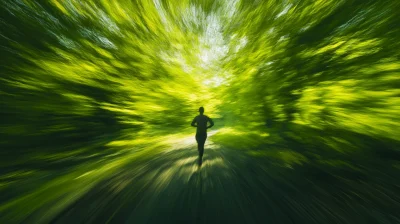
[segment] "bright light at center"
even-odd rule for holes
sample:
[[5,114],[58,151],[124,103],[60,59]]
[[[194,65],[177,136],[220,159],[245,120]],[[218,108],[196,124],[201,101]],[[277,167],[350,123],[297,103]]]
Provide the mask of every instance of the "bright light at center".
[[222,77],[216,76],[215,76],[210,79],[206,80],[203,82],[206,86],[213,87],[217,87],[221,85],[225,81]]

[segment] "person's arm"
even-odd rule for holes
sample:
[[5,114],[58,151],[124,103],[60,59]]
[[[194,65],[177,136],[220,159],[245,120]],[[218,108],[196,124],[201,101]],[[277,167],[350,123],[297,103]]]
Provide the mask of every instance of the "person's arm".
[[211,125],[207,126],[207,129],[213,127],[214,125],[214,123],[211,118],[208,117],[208,120],[210,124]]
[[192,122],[191,125],[191,126],[196,127],[197,127],[196,122],[197,124],[196,119],[196,117],[195,117]]

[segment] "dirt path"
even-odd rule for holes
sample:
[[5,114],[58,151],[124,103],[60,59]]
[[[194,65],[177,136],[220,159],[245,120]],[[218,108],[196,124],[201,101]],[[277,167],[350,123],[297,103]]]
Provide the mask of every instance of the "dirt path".
[[[102,181],[94,187],[90,191],[67,208],[52,221],[56,223],[133,223],[137,224],[146,223],[367,223],[371,221],[379,224],[383,219],[387,223],[391,223],[397,217],[390,217],[378,212],[374,213],[369,212],[376,204],[364,202],[348,196],[352,191],[344,184],[340,185],[325,178],[319,182],[311,181],[303,172],[308,170],[280,166],[268,160],[254,158],[240,151],[221,147],[208,140],[202,166],[197,166],[197,151],[192,138],[183,139],[180,144],[165,150],[150,159],[132,162],[121,168],[110,177]],[[354,190],[372,186],[367,183],[360,183]],[[381,211],[385,211],[385,207],[381,205]]]
[[129,165],[111,177],[99,184],[91,191],[67,209],[54,220],[57,223],[103,223],[107,222],[114,223],[211,223],[221,222],[242,223],[252,223],[257,222],[253,213],[260,212],[260,207],[253,204],[254,200],[245,193],[244,188],[251,187],[253,191],[261,191],[254,186],[247,186],[246,179],[242,179],[243,166],[245,166],[245,156],[239,152],[221,148],[208,140],[202,166],[198,167],[196,146],[192,144],[182,148],[177,148],[164,151],[151,160]]

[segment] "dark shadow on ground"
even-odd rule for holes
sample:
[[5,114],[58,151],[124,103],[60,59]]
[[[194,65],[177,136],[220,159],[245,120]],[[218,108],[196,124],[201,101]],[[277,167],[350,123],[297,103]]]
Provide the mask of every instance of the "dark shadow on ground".
[[[107,220],[113,223],[223,223],[227,222],[234,223],[253,223],[261,221],[268,217],[274,220],[273,216],[265,214],[267,208],[265,203],[259,204],[256,210],[248,210],[254,207],[251,198],[246,197],[243,187],[249,186],[253,183],[246,183],[246,179],[239,179],[237,173],[246,167],[245,155],[233,154],[233,151],[208,144],[206,148],[201,168],[197,163],[197,151],[194,147],[174,150],[158,156],[152,160],[137,162],[126,167],[112,177],[100,183],[90,192],[67,209],[55,219],[53,223],[103,223]],[[260,191],[262,186],[255,186],[255,191]],[[257,218],[257,213],[263,216],[263,218]]]
[[[347,143],[328,146],[322,142],[314,142],[310,137],[316,130],[305,130],[310,136],[290,133],[279,134],[281,140],[264,144],[254,151],[267,150],[281,152],[279,149],[298,153],[293,155],[304,157],[306,162],[290,163],[273,156],[260,154],[252,155],[244,151],[213,144],[206,145],[202,167],[197,166],[197,151],[195,146],[177,149],[162,153],[153,158],[136,162],[127,166],[110,178],[101,182],[91,191],[56,217],[53,223],[228,223],[395,223],[400,221],[396,211],[400,210],[399,187],[394,170],[389,170],[393,163],[384,164],[379,160],[368,167],[369,156],[352,158],[360,152],[353,151],[346,153],[331,152],[329,147],[345,147]],[[375,153],[376,140],[354,133],[336,133],[332,131],[329,136],[359,139],[359,144],[371,147],[366,149],[367,153]],[[327,158],[320,158],[325,153]]]

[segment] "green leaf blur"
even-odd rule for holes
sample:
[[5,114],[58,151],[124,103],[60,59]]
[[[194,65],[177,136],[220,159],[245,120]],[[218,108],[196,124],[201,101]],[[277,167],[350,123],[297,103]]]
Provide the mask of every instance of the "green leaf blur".
[[[216,122],[215,131],[210,136],[210,162],[202,167],[205,171],[196,178],[210,178],[211,193],[201,196],[232,210],[219,213],[204,207],[204,222],[213,223],[231,218],[242,223],[266,223],[264,204],[274,214],[267,217],[271,223],[364,223],[400,223],[400,188],[400,80],[400,1],[392,0],[291,0],[287,1],[233,0],[128,0],[109,1],[105,0],[51,0],[45,1],[3,0],[0,9],[0,117],[0,223],[103,222],[121,223],[125,214],[113,209],[137,199],[125,184],[118,185],[129,197],[102,211],[106,221],[101,218],[102,202],[94,202],[100,211],[75,216],[70,220],[66,219],[70,207],[81,200],[105,181],[127,170],[149,169],[146,175],[161,169],[155,165],[180,161],[175,153],[163,160],[163,153],[180,149],[195,152],[193,130],[189,125],[200,106],[204,106],[207,114]],[[172,180],[156,179],[158,185],[150,193],[178,192]],[[247,197],[224,190],[227,182],[237,178],[246,183],[240,189]],[[129,218],[133,223],[160,222],[162,215],[146,219]],[[212,165],[226,167],[226,172],[239,171],[230,178]],[[159,213],[156,206],[143,210],[144,214]],[[230,156],[211,158],[216,149]],[[186,183],[195,190],[203,183],[194,181]],[[183,205],[197,204],[197,199],[184,199]],[[257,199],[254,188],[265,193],[262,199]],[[147,185],[139,181],[132,189],[140,189]],[[189,180],[194,174],[188,171],[181,178]],[[165,174],[164,178],[181,169],[176,167]],[[193,221],[191,213],[183,213],[186,219]],[[219,203],[226,196],[234,199]],[[253,207],[245,206],[249,198]],[[153,163],[154,168],[142,168]],[[170,222],[177,223],[178,217]]]

